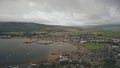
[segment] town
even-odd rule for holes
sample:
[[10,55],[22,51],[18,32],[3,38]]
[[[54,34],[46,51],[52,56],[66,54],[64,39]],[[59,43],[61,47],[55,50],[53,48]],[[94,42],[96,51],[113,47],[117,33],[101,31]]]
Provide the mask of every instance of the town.
[[[1,66],[1,68],[120,68],[120,38],[108,38],[101,34],[87,33],[63,32],[33,32],[31,33],[24,32],[20,33],[2,33],[0,34],[0,38],[18,38],[22,37],[24,38],[28,38],[28,40],[23,43],[26,44],[36,43],[40,45],[47,45],[52,44],[57,42],[64,43],[69,43],[75,46],[76,46],[76,50],[74,51],[62,53],[55,53],[57,52],[52,53],[50,57],[47,59],[43,61],[32,62],[24,64],[18,64],[5,66]],[[40,42],[42,41],[47,41],[45,42]]]

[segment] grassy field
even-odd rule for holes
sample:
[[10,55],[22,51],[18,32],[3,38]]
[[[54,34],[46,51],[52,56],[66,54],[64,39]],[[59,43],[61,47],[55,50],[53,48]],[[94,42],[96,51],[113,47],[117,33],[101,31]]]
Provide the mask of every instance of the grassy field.
[[103,47],[103,44],[91,43],[85,43],[83,44],[82,45],[83,49],[87,51],[89,51],[101,48]]
[[90,28],[84,28],[82,32],[81,30],[81,33],[90,33],[98,35],[99,34],[103,35],[104,38],[120,38],[120,30],[119,29],[117,30],[110,30],[104,29],[100,29],[96,28],[98,29]]

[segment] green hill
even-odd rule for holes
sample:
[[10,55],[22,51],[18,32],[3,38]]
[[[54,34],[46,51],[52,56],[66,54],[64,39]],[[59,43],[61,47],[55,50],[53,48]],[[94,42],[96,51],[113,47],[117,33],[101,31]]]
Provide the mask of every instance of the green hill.
[[105,25],[93,26],[96,28],[108,30],[120,30],[120,24],[108,24],[110,25]]
[[35,31],[39,31],[49,27],[53,27],[51,26],[50,26],[42,24],[30,23],[26,22],[28,23],[24,22],[0,22],[0,32],[20,32],[25,31],[26,32]]
[[81,28],[79,28],[66,26],[62,26],[52,25],[48,25],[40,24],[29,22],[0,22],[0,32],[25,32],[38,31],[43,31],[54,32],[58,31],[56,32],[67,31],[72,31],[70,30],[75,31],[77,30]]
[[[45,31],[43,30],[55,32],[58,31],[74,31],[72,32],[78,31],[84,29],[85,29],[85,27],[81,28],[83,27],[74,27],[62,26],[58,26],[48,25],[40,24],[29,22],[0,22],[0,32],[24,32],[39,31],[43,31],[41,30]],[[114,31],[118,30],[119,32],[120,28],[120,25],[119,24],[117,25],[110,24],[112,25],[103,25],[93,26],[87,27],[87,30],[91,30],[89,29],[96,30],[111,30],[109,31],[113,30],[111,31],[115,30]]]

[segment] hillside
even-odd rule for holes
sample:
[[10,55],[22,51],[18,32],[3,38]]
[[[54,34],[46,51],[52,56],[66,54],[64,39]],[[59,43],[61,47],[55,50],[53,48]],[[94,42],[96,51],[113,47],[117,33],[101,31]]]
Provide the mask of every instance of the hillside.
[[22,32],[23,31],[27,32],[34,31],[38,31],[49,27],[53,27],[51,26],[50,26],[42,24],[31,23],[21,22],[0,22],[0,32]]
[[[56,32],[67,31],[71,30],[69,31],[73,30],[77,30],[77,28],[75,27],[64,26],[50,25],[39,24],[30,22],[0,22],[0,32],[26,32],[39,31],[45,31],[52,32],[50,31],[54,32],[58,31]],[[80,29],[79,27],[78,29]]]
[[96,30],[111,30],[109,31],[113,30],[111,31],[116,30],[120,30],[120,25],[119,24],[117,25],[112,24],[110,25],[101,25],[97,26],[83,27],[74,27],[62,26],[58,26],[48,25],[40,24],[29,22],[0,22],[0,32],[24,32],[39,31],[43,31],[41,30],[45,31],[43,30],[55,32],[58,31],[75,31],[84,30],[85,28],[85,31],[87,27],[87,30],[91,30],[89,29]]
[[108,30],[120,30],[120,24],[108,24],[110,25],[105,25],[93,26],[96,28]]

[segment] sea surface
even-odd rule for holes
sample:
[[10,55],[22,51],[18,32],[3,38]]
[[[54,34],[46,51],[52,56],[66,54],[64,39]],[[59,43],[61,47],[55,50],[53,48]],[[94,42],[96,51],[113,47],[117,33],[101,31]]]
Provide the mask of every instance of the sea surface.
[[42,45],[38,44],[35,42],[26,44],[26,42],[25,44],[26,39],[0,39],[0,64],[16,64],[30,62],[37,60],[37,61],[40,60],[40,61],[43,60],[47,59],[51,54],[52,53],[56,53],[63,52],[72,51],[76,49],[76,47],[68,43],[57,43],[59,42],[47,45]]

